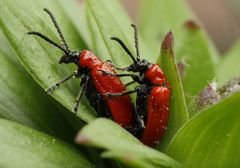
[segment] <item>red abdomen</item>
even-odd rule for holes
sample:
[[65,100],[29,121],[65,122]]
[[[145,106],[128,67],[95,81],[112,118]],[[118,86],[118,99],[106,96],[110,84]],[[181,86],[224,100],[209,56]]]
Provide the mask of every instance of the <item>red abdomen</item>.
[[[111,73],[115,73],[114,69],[107,63],[103,63],[99,65],[98,65],[94,68],[93,68],[91,72],[92,82],[93,82],[96,89],[101,95],[108,92],[113,93],[121,93],[125,91],[125,87],[118,77],[116,77],[108,75],[104,75],[98,70],[102,70]],[[119,124],[124,127],[132,125],[133,121],[134,107],[129,96],[127,95],[125,96],[116,97],[110,98],[104,95],[104,98],[109,109],[115,122]]]
[[145,144],[149,146],[154,146],[158,144],[160,139],[163,135],[166,128],[167,128],[168,118],[169,109],[170,95],[170,91],[167,87],[161,86],[155,86],[151,91],[148,97],[147,112],[147,117],[144,131],[142,137],[141,141]]

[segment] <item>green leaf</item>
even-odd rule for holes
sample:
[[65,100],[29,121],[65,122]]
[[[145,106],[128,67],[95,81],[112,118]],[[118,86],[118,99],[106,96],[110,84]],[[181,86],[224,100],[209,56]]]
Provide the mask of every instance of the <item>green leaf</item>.
[[8,44],[7,41],[6,37],[3,35],[1,28],[0,29],[0,50],[1,52],[10,56],[13,56],[11,58],[15,57],[14,56],[14,54],[11,49],[10,49]]
[[204,111],[192,118],[193,119],[182,128],[175,137],[170,146],[168,150],[168,154],[177,160],[185,164],[186,167],[199,168],[208,168],[216,167],[220,168],[233,167],[238,167],[240,161],[239,157],[240,153],[240,142],[239,140],[240,136],[239,132],[240,128],[239,119],[240,121],[240,115],[239,111],[240,107],[239,100],[240,102],[240,94],[235,94],[214,106],[205,111]]
[[92,146],[105,149],[106,150],[102,155],[103,157],[115,159],[129,167],[136,168],[146,168],[165,167],[172,167],[174,168],[181,167],[181,165],[166,155],[148,147],[143,145],[135,138],[129,133],[121,127],[115,123],[110,120],[100,118],[92,122],[82,129],[79,134],[76,140],[77,142],[88,146]]
[[93,167],[75,148],[59,140],[47,135],[24,126],[6,120],[0,119],[0,136],[1,134],[0,143],[1,154],[0,161],[0,167],[8,168],[17,167],[32,167],[41,168],[46,167],[50,168],[59,167],[71,167],[88,168]]
[[148,44],[150,43],[155,56],[157,56],[159,51],[159,45],[167,32],[171,30],[175,31],[182,27],[182,26],[186,20],[194,19],[195,18],[190,10],[186,4],[183,0],[141,0],[140,7],[140,31]]
[[104,42],[104,40],[101,35],[100,31],[92,14],[90,9],[87,3],[84,3],[85,11],[85,17],[87,25],[89,32],[89,36],[91,43],[91,50],[99,57],[104,60],[111,60],[111,56],[110,56],[107,48]]
[[[159,45],[165,34],[171,30],[173,31],[175,36],[176,54],[177,61],[181,61],[185,62],[183,74],[182,79],[184,90],[189,101],[192,95],[195,95],[207,85],[207,81],[212,80],[215,76],[215,72],[214,65],[218,57],[218,54],[210,41],[203,30],[197,24],[189,20],[197,20],[196,18],[184,0],[142,0],[141,10],[140,25],[140,30],[144,38],[148,44],[151,44],[152,49],[154,52],[158,52]],[[184,24],[187,22],[188,20],[188,24]]]
[[43,91],[32,79],[23,69],[21,65],[18,64],[16,60],[14,61],[8,55],[4,54],[0,51],[0,58],[1,66],[0,71],[1,75],[0,80],[0,117],[6,119],[20,123],[24,125],[29,126],[35,129],[40,130],[52,135],[66,139],[73,137],[73,130],[66,120],[63,115],[66,111],[65,109],[61,107],[45,93]]
[[170,83],[171,87],[171,97],[170,108],[169,117],[170,115],[168,126],[163,139],[160,141],[160,145],[159,148],[164,151],[167,147],[171,139],[182,125],[188,121],[188,112],[187,110],[185,98],[181,81],[179,76],[177,67],[173,51],[173,41],[174,43],[172,31],[171,33],[170,31],[166,36],[162,44],[162,49],[160,58],[158,62],[159,62],[164,71],[168,81]]
[[[92,47],[90,36],[89,30],[90,28],[87,23],[88,21],[86,15],[86,11],[84,3],[72,3],[73,0],[67,1],[63,0],[59,0],[59,4],[60,4],[63,11],[68,18],[68,20],[71,24],[71,29],[76,29],[77,33],[80,37],[81,39],[80,41],[76,41],[78,44],[79,42],[84,43],[78,46],[75,47],[78,47],[74,49],[78,49],[80,50],[89,49],[93,49],[89,47]],[[82,48],[79,48],[80,47]]]
[[[124,50],[115,42],[109,39],[114,36],[121,38],[126,45],[134,54],[135,52],[134,43],[133,30],[131,26],[131,21],[126,13],[122,8],[118,0],[86,0],[88,9],[91,15],[90,18],[92,17],[95,22],[95,31],[100,32],[95,34],[97,40],[99,37],[107,50],[105,52],[101,51],[98,53],[108,54],[111,60],[119,66],[128,66],[131,60]],[[140,47],[145,58],[150,59],[150,61],[156,60],[150,56],[152,56],[151,51],[146,44],[142,41],[141,42],[143,45]]]
[[208,39],[203,29],[193,21],[187,21],[184,26],[178,33],[178,39],[176,42],[176,54],[177,60],[183,60],[183,65],[182,80],[185,93],[189,101],[192,96],[197,94],[207,85],[209,81],[212,81],[215,77],[215,68],[214,68],[217,56],[214,49]]
[[229,80],[236,76],[240,75],[239,61],[240,55],[239,56],[240,50],[240,40],[239,40],[228,53],[226,53],[222,59],[221,59],[217,65],[217,81],[222,85]]
[[[6,0],[2,0],[0,3],[0,25],[9,42],[17,55],[27,70],[42,87],[46,88],[72,72],[75,68],[71,66],[63,65],[58,66],[57,62],[62,54],[60,51],[41,39],[26,34],[27,32],[32,30],[42,32],[56,42],[60,42],[55,29],[50,19],[42,9],[45,7],[50,9],[54,14],[59,23],[66,38],[71,48],[77,48],[86,49],[85,45],[81,38],[81,37],[69,18],[65,13],[58,1],[50,0],[37,0],[33,2],[31,0],[21,1],[14,0],[10,1]],[[74,101],[79,89],[79,80],[72,80],[67,85],[56,91],[51,95],[70,110],[74,105]],[[91,108],[87,105],[85,99],[78,114],[84,120],[88,121],[94,118],[95,114]],[[68,1],[71,5],[72,1]]]

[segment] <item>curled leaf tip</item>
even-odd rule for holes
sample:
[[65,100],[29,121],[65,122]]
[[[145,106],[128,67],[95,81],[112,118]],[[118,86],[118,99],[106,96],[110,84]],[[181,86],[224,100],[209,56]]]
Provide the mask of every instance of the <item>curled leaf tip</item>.
[[200,27],[200,26],[196,21],[192,20],[187,20],[189,21],[186,21],[184,25],[185,25],[186,28],[194,30],[195,29],[201,28]]
[[162,51],[167,53],[169,55],[173,55],[173,44],[174,40],[172,31],[169,31],[165,37],[162,43]]
[[75,139],[75,143],[78,144],[89,144],[90,142],[90,140],[86,137],[88,136],[86,136],[80,132],[81,133],[78,133]]

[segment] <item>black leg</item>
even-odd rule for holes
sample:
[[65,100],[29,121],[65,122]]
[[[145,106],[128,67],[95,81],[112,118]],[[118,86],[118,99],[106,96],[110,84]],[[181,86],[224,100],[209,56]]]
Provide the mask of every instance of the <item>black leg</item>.
[[131,90],[133,91],[127,91],[119,93],[112,93],[108,92],[104,94],[105,96],[110,97],[110,98],[123,96],[131,94],[137,92],[136,90]]
[[97,70],[101,72],[102,72],[103,75],[106,75],[120,77],[125,77],[129,76],[133,78],[139,77],[137,76],[139,75],[131,74],[116,74],[107,72],[103,70]]
[[87,84],[88,84],[89,76],[84,76],[86,77],[82,78],[80,85],[82,86],[79,92],[75,102],[75,107],[74,105],[73,111],[76,113],[78,111],[80,103],[80,101],[86,88]]
[[127,67],[122,67],[124,68],[116,67],[114,67],[118,70],[125,71],[129,71],[129,66]]
[[132,77],[132,78],[134,81],[139,83],[140,81],[140,79],[138,75],[134,74],[116,74],[107,72],[103,70],[97,70],[101,72],[102,72],[103,75],[106,75],[120,77]]
[[58,82],[51,86],[45,91],[49,94],[50,94],[61,85],[70,79],[74,77],[78,76],[78,71],[74,71],[73,73],[67,76]]
[[124,71],[128,71],[129,70],[129,66],[127,67],[122,67],[124,68],[117,67],[114,63],[113,64],[111,60],[107,60],[106,62],[111,66],[118,70]]
[[134,80],[132,81],[131,81],[125,84],[125,87],[127,87],[137,82]]

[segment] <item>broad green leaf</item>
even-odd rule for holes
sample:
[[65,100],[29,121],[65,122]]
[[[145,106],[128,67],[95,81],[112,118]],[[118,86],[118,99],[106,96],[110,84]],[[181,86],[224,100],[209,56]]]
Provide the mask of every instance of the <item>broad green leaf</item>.
[[71,22],[72,29],[76,29],[76,30],[79,36],[80,34],[81,40],[77,42],[82,42],[86,43],[75,47],[78,47],[73,49],[83,50],[86,49],[92,50],[92,41],[89,36],[90,36],[90,31],[88,30],[92,28],[87,24],[88,21],[86,15],[86,8],[83,2],[72,3],[73,0],[70,0],[70,2],[65,0],[59,0],[59,3],[64,11],[63,12],[67,15],[69,22]]
[[184,66],[182,74],[182,79],[184,90],[188,100],[194,95],[198,94],[207,84],[215,78],[215,71],[214,67],[216,60],[216,55],[204,31],[201,26],[197,25],[194,21],[187,21],[184,26],[178,33],[178,40],[176,40],[176,54],[177,60],[183,61],[183,66]]
[[163,138],[160,142],[159,148],[164,151],[167,147],[171,139],[182,125],[188,121],[188,110],[187,110],[185,98],[182,85],[178,71],[173,50],[173,43],[174,41],[172,32],[169,32],[162,43],[162,49],[160,58],[158,62],[159,62],[164,71],[168,81],[170,83],[171,87],[171,100],[170,104],[169,121],[167,129]]
[[224,56],[219,62],[217,66],[217,81],[222,85],[226,82],[232,78],[237,76],[240,75],[239,61],[240,59],[240,41],[238,41],[230,51],[224,55]]
[[148,147],[143,145],[135,138],[129,133],[121,127],[115,123],[110,120],[100,118],[94,121],[89,124],[81,130],[76,140],[77,142],[88,146],[92,146],[105,149],[106,150],[102,155],[103,157],[115,159],[120,162],[132,168],[141,168],[170,167],[174,168],[181,167],[181,165],[166,155]]
[[1,52],[10,56],[14,57],[14,55],[11,49],[10,49],[8,44],[7,41],[6,37],[3,35],[1,28],[0,29],[0,50]]
[[6,120],[0,119],[0,136],[1,134],[0,143],[1,156],[0,159],[0,167],[8,168],[19,167],[29,167],[42,168],[49,167],[47,168],[68,167],[89,168],[93,167],[81,154],[77,149],[55,138],[21,125]]
[[[211,80],[215,77],[214,66],[215,62],[219,56],[203,30],[197,24],[189,20],[197,20],[195,16],[190,9],[184,0],[142,0],[141,11],[140,25],[141,25],[140,29],[146,42],[152,46],[153,46],[152,50],[157,53],[159,46],[161,40],[168,31],[172,30],[175,36],[176,54],[177,61],[182,61],[186,63],[184,70],[182,79],[184,90],[189,100],[193,94],[195,95],[202,89],[207,85],[207,81]],[[185,24],[188,20],[188,26]]]
[[171,30],[174,32],[180,28],[181,28],[184,23],[187,20],[193,19],[195,18],[192,13],[188,6],[184,1],[185,0],[141,0],[140,7],[140,18],[139,16],[140,24],[140,31],[147,42],[151,44],[152,50],[154,50],[156,56],[157,54],[158,56],[159,46],[160,44],[162,39],[164,38],[165,34]]
[[1,64],[0,73],[1,73],[0,80],[0,117],[9,120],[14,121],[33,128],[39,130],[43,131],[49,134],[54,135],[66,139],[72,138],[74,133],[68,122],[62,115],[67,111],[61,107],[44,92],[32,79],[23,69],[19,64],[13,61],[8,55],[4,54],[0,51],[0,60]]
[[[34,1],[28,0],[23,1],[11,0],[12,1],[2,0],[0,3],[0,26],[15,52],[27,70],[42,87],[46,88],[72,72],[77,68],[70,65],[58,65],[57,63],[62,53],[60,51],[41,39],[25,34],[29,31],[38,31],[48,36],[55,41],[61,43],[55,29],[49,17],[42,9],[47,8],[53,12],[62,29],[63,33],[66,37],[66,39],[69,44],[70,48],[75,49],[80,48],[85,50],[85,45],[81,38],[81,37],[69,18],[65,13],[58,1],[50,0],[38,0]],[[79,89],[79,79],[73,80],[53,93],[52,96],[69,109],[71,110],[74,104],[74,101]],[[86,100],[84,101],[78,114],[84,120],[88,121],[94,118],[95,114],[86,102]],[[69,1],[70,4],[74,2]]]
[[[120,5],[118,0],[86,0],[86,4],[90,13],[90,19],[92,16],[95,23],[95,29],[92,29],[100,33],[95,33],[97,39],[101,39],[101,41],[104,45],[107,51],[99,51],[104,54],[108,54],[113,62],[120,66],[127,66],[132,61],[126,53],[120,46],[120,45],[109,39],[114,36],[122,39],[122,40],[129,48],[135,56],[133,30],[131,26],[132,22],[127,15]],[[150,51],[143,41],[140,41],[140,49],[144,58],[148,58],[152,61],[157,59],[152,58],[151,49]]]
[[[94,52],[97,55],[101,58],[107,60],[111,60],[111,55],[110,57],[109,52],[105,45],[104,40],[101,35],[100,29],[98,27],[90,9],[87,3],[84,3],[85,7],[85,17],[86,19],[89,32],[89,36],[91,40],[91,48]],[[111,39],[106,39],[109,40]]]
[[239,103],[240,99],[240,94],[235,94],[212,107],[205,111],[204,111],[192,118],[190,122],[183,126],[181,130],[177,134],[173,140],[168,150],[168,154],[185,165],[186,167],[199,168],[210,168],[215,167],[219,168],[234,167],[239,167],[240,159],[239,157],[240,153],[240,143],[239,139],[240,133],[239,134],[240,126],[239,122],[240,118],[240,112],[239,114],[240,105]]

